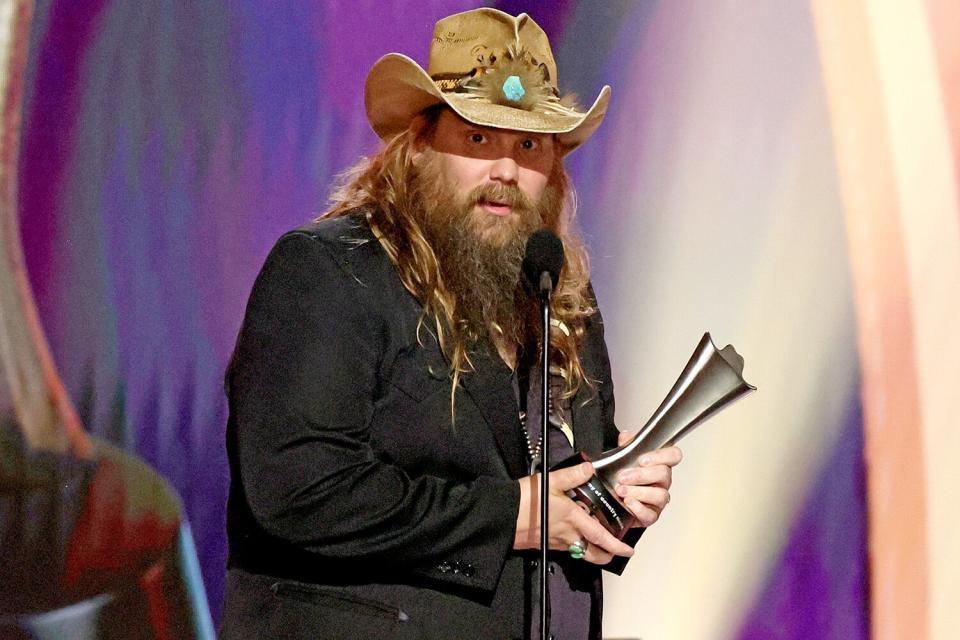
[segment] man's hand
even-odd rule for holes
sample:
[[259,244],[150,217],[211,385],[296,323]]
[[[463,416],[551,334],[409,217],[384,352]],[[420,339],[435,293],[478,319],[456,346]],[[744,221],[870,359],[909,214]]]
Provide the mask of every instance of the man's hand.
[[[608,532],[598,521],[587,513],[581,506],[566,495],[567,491],[585,483],[593,476],[593,468],[588,462],[576,466],[551,472],[549,486],[549,549],[566,551],[573,542],[582,541],[587,542],[584,560],[601,565],[610,562],[614,555],[629,557],[633,555],[633,549]],[[540,511],[539,502],[540,478],[537,474],[519,479],[521,495],[514,545],[514,549],[531,549],[540,547]]]
[[[623,471],[617,476],[618,484],[613,489],[638,520],[638,526],[649,527],[657,521],[662,511],[670,500],[669,490],[672,482],[672,468],[682,461],[682,452],[677,446],[671,446],[644,454],[636,467]],[[622,446],[635,436],[637,432],[621,432],[618,438],[618,444]]]

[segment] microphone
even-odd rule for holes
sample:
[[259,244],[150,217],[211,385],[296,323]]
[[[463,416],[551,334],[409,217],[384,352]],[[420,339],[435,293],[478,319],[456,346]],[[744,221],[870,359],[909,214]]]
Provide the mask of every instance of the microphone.
[[553,232],[546,228],[542,228],[532,234],[528,239],[522,264],[522,269],[525,280],[533,290],[539,292],[542,301],[549,298],[550,293],[557,285],[564,260],[564,251],[562,242]]

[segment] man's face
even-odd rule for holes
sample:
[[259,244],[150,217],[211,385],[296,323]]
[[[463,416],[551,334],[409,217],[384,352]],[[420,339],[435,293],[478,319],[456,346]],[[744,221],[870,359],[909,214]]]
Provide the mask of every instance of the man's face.
[[417,221],[437,260],[445,286],[458,300],[458,316],[479,334],[486,332],[491,324],[496,324],[508,341],[521,342],[526,330],[527,316],[517,308],[518,292],[522,290],[520,271],[528,236],[550,220],[555,223],[564,205],[565,192],[562,168],[555,164],[556,152],[552,134],[533,134],[472,125],[446,109],[441,113],[429,138],[419,143],[411,185],[412,205],[409,212]]
[[537,134],[475,125],[462,119],[450,110],[444,110],[441,114],[429,145],[432,151],[430,161],[436,171],[454,196],[469,209],[475,228],[482,239],[500,238],[509,230],[516,229],[523,221],[523,216],[530,216],[540,202],[548,183],[555,159],[554,139],[552,134]]

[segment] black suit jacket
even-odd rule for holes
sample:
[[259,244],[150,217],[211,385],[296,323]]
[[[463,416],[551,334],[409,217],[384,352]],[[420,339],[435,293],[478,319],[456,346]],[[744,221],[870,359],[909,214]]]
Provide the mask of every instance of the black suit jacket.
[[[270,253],[254,285],[227,378],[230,414],[226,439],[232,479],[228,505],[229,567],[222,636],[232,637],[522,638],[530,603],[524,587],[536,556],[512,551],[519,497],[516,479],[526,474],[525,452],[510,371],[488,346],[472,356],[476,371],[464,375],[455,397],[453,419],[447,363],[426,323],[418,330],[422,307],[403,287],[393,266],[359,213],[315,223],[284,235]],[[616,444],[612,387],[600,316],[591,317],[580,358],[596,389],[584,388],[572,404],[576,448],[593,455]],[[576,584],[595,593],[594,626],[599,634],[599,570],[582,561],[573,565]]]

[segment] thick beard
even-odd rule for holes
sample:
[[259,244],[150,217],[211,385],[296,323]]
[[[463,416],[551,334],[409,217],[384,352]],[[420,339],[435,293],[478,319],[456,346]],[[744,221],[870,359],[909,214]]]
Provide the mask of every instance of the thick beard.
[[[521,267],[527,240],[532,233],[543,226],[553,208],[560,206],[561,198],[551,180],[539,202],[533,203],[517,186],[499,185],[481,185],[461,199],[448,183],[432,159],[427,157],[412,179],[414,216],[434,252],[445,288],[454,296],[456,308],[454,321],[463,336],[472,341],[491,333],[498,333],[507,345],[524,346],[536,339],[538,328],[535,301],[521,281]],[[476,210],[476,205],[485,200],[510,203],[514,211],[503,217]]]

